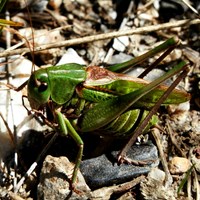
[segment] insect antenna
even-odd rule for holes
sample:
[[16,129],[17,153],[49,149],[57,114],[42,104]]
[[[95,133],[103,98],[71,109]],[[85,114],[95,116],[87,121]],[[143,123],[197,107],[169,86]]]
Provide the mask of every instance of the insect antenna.
[[[35,64],[34,59],[34,50],[35,48],[34,43],[35,45],[34,38],[34,33],[33,28],[31,28],[31,35],[32,39],[31,37],[32,43],[32,44],[31,46],[28,40],[28,44],[27,42],[29,48],[31,49],[30,54],[31,52],[32,63],[32,67],[31,74],[35,71],[35,67],[34,62]],[[26,6],[27,12],[29,17],[28,17],[30,25],[30,27],[33,27],[33,25],[32,20],[30,16],[31,16],[28,4],[27,3],[26,1]]]
[[148,67],[146,68],[144,72],[141,73],[138,77],[138,78],[142,78],[144,77],[153,69],[167,56],[173,51],[180,42],[181,41],[177,39],[176,43],[170,47],[157,59]]

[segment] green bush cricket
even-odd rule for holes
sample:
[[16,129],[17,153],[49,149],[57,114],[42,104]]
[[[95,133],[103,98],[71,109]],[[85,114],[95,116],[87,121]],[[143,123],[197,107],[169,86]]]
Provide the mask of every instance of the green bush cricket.
[[[148,82],[140,78],[134,78],[125,74],[117,73],[112,71],[123,71],[141,62],[151,56],[166,49],[176,46],[177,42],[173,37],[149,52],[135,59],[110,67],[107,69],[94,66],[88,67],[73,63],[50,67],[45,69],[40,69],[32,73],[27,83],[28,95],[28,99],[33,110],[43,110],[47,107],[50,109],[54,118],[52,122],[58,124],[58,131],[64,135],[70,135],[75,141],[79,147],[71,182],[72,186],[75,183],[83,152],[83,142],[78,133],[88,132],[116,137],[132,137],[134,125],[137,123],[138,116],[142,114],[142,120],[147,116],[149,111],[140,112],[140,108],[150,109],[161,99],[157,107],[161,105],[178,104],[190,100],[190,95],[183,91],[173,88],[179,83],[177,83],[170,89],[174,91],[168,91],[168,87],[160,84],[167,79],[180,72],[186,69],[184,75],[187,74],[186,62],[182,61],[173,69],[154,81]],[[156,111],[155,109],[148,120],[142,128],[147,128],[157,123],[157,116],[152,116]],[[72,112],[68,112],[68,108],[75,106]],[[162,99],[163,93],[165,97]],[[24,84],[20,89],[26,85]],[[180,77],[178,81],[182,79]]]

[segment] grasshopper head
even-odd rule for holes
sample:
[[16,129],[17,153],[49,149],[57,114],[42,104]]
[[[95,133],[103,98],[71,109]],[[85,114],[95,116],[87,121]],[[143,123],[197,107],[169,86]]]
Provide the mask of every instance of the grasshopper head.
[[27,87],[28,87],[28,99],[30,103],[31,108],[34,109],[38,110],[39,109],[46,103],[47,103],[50,97],[50,86],[49,82],[48,75],[45,69],[41,69],[39,70],[34,72],[29,79]]

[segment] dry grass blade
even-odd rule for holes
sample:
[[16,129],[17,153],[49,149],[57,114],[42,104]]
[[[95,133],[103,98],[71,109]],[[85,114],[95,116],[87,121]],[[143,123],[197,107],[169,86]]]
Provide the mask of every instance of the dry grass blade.
[[197,10],[192,6],[188,0],[182,0],[182,2],[186,5],[195,13],[199,16],[199,14]]
[[[114,38],[127,35],[131,35],[135,34],[146,33],[161,30],[177,27],[185,26],[189,26],[195,24],[199,24],[200,22],[200,20],[198,19],[190,20],[186,19],[188,20],[181,20],[173,22],[171,22],[155,25],[143,27],[132,30],[115,31],[113,32],[102,34],[95,35],[89,36],[84,37],[75,39],[67,40],[64,41],[59,43],[54,43],[46,45],[43,45],[34,49],[35,52],[53,48],[67,47],[70,46],[81,44],[102,40]],[[0,57],[4,57],[14,55],[20,54],[24,53],[23,54],[30,52],[30,48],[21,48],[23,49],[19,49],[13,50],[11,51],[7,50],[1,53],[0,52]]]

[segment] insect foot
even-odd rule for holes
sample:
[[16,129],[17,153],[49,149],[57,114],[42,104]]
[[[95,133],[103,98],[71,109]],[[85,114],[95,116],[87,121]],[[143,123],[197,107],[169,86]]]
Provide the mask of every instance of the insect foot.
[[147,144],[137,145],[133,145],[129,151],[128,151],[127,155],[130,159],[144,161],[149,160],[153,161],[147,165],[142,166],[138,166],[130,164],[125,163],[118,166],[117,160],[117,156],[120,151],[113,151],[110,153],[104,154],[98,157],[93,158],[82,161],[80,168],[80,170],[84,177],[88,185],[92,190],[98,188],[126,182],[131,180],[135,177],[148,173],[152,167],[157,167],[159,163],[158,156],[157,147],[150,142]]
[[65,157],[64,156],[58,157],[47,156],[43,164],[42,170],[41,171],[40,182],[38,186],[37,197],[39,199],[68,199],[66,198],[75,199],[88,199],[89,197],[90,190],[79,170],[78,172],[76,186],[73,190],[72,192],[71,187],[71,177],[74,167],[74,165]]

